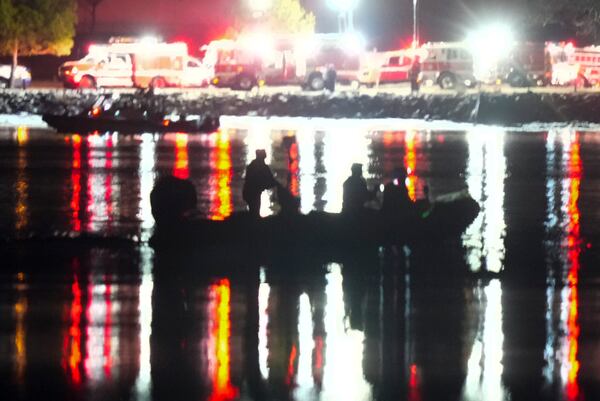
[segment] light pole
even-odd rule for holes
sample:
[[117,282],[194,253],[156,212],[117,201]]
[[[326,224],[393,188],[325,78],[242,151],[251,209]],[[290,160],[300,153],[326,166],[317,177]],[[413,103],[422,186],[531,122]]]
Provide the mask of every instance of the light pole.
[[331,8],[338,12],[338,29],[340,33],[350,32],[354,32],[354,21],[353,23],[354,9],[356,8],[358,0],[329,0],[328,3]]
[[412,45],[415,49],[417,47],[418,43],[417,22],[417,1],[419,0],[413,0],[413,38]]

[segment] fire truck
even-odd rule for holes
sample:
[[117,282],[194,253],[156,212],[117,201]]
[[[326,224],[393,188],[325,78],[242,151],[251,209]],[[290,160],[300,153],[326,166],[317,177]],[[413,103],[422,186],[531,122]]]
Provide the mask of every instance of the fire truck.
[[564,43],[551,43],[547,44],[547,48],[552,65],[552,84],[557,85],[567,85],[575,83],[579,81],[585,86],[596,86],[600,84],[600,46],[589,46],[580,48],[576,47],[570,42]]
[[207,85],[209,77],[208,71],[200,61],[189,56],[186,44],[181,42],[169,43],[164,43],[153,40],[139,40],[128,38],[111,38],[108,44],[95,44],[90,46],[88,54],[80,60],[66,62],[59,67],[58,75],[65,87],[76,88],[117,87],[158,88],[162,87],[201,86]]
[[421,60],[421,80],[424,84],[429,85],[437,84],[443,89],[451,89],[456,87],[460,84],[469,87],[475,86],[476,80],[474,74],[473,57],[464,43],[460,42],[432,42],[422,45],[421,50],[425,51],[426,57]]
[[301,85],[304,89],[317,90],[323,89],[326,68],[332,67],[336,70],[337,80],[341,82],[353,82],[357,77],[363,47],[352,36],[341,34],[311,34],[307,35],[244,35],[236,40],[219,40],[210,42],[201,49],[205,52],[203,63],[212,70],[211,83],[216,86],[244,90],[248,90],[258,85]]

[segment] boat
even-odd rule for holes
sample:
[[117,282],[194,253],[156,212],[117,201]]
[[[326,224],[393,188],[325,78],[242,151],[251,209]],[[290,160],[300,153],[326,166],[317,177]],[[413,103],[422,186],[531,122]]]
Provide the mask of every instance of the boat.
[[195,133],[208,133],[216,131],[219,127],[219,118],[208,114],[202,115],[189,115],[178,113],[163,114],[150,111],[142,105],[134,95],[122,95],[116,98],[111,95],[101,95],[90,109],[74,115],[47,113],[42,115],[43,121],[61,133],[74,132],[83,133],[106,132],[135,133],[159,133],[172,132]]
[[314,211],[307,214],[293,213],[282,213],[257,220],[245,212],[236,213],[222,221],[191,218],[156,225],[150,244],[155,250],[164,252],[190,250],[206,257],[220,256],[244,259],[251,257],[266,263],[276,254],[299,255],[310,253],[322,255],[325,259],[332,260],[350,250],[365,249],[376,249],[381,246],[392,245],[407,245],[458,238],[474,220],[480,211],[479,204],[464,191],[446,195],[429,204],[415,206],[414,212],[395,217],[385,216],[376,210],[365,209],[363,214],[349,216],[345,214]]

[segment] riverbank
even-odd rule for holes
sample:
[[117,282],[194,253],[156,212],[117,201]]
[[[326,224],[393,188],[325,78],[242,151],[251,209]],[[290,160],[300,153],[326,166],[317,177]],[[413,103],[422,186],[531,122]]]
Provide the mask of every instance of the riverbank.
[[[325,93],[267,94],[224,92],[176,92],[169,90],[154,95],[127,93],[118,99],[119,107],[131,106],[140,107],[159,113],[211,114],[217,116],[258,116],[378,119],[393,118],[433,121],[439,120],[468,123],[513,126],[536,123],[557,123],[588,124],[600,123],[600,93],[525,93],[503,94],[489,93],[471,94],[404,96],[389,94],[354,94],[350,92],[329,94]],[[27,91],[5,90],[0,92],[0,114],[13,114],[26,113],[30,114],[59,113],[75,114],[91,106],[99,94],[111,92],[65,90],[45,91]]]

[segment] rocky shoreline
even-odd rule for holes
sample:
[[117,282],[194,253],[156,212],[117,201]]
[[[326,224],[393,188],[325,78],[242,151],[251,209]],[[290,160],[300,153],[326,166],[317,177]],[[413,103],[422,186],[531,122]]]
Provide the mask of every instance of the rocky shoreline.
[[[336,94],[313,94],[309,93],[264,95],[248,93],[160,93],[152,95],[141,93],[120,95],[119,101],[125,108],[132,105],[159,113],[210,114],[216,116],[247,116],[382,119],[386,118],[405,119],[419,119],[429,121],[445,120],[454,122],[514,126],[536,123],[600,124],[600,93],[541,94],[537,93],[501,94],[490,93],[445,95],[400,96],[390,94],[360,95],[347,92]],[[0,92],[0,114],[15,114],[24,113],[41,115],[45,113],[76,114],[91,106],[99,94],[108,92],[66,90],[46,91],[25,91],[5,90]]]

